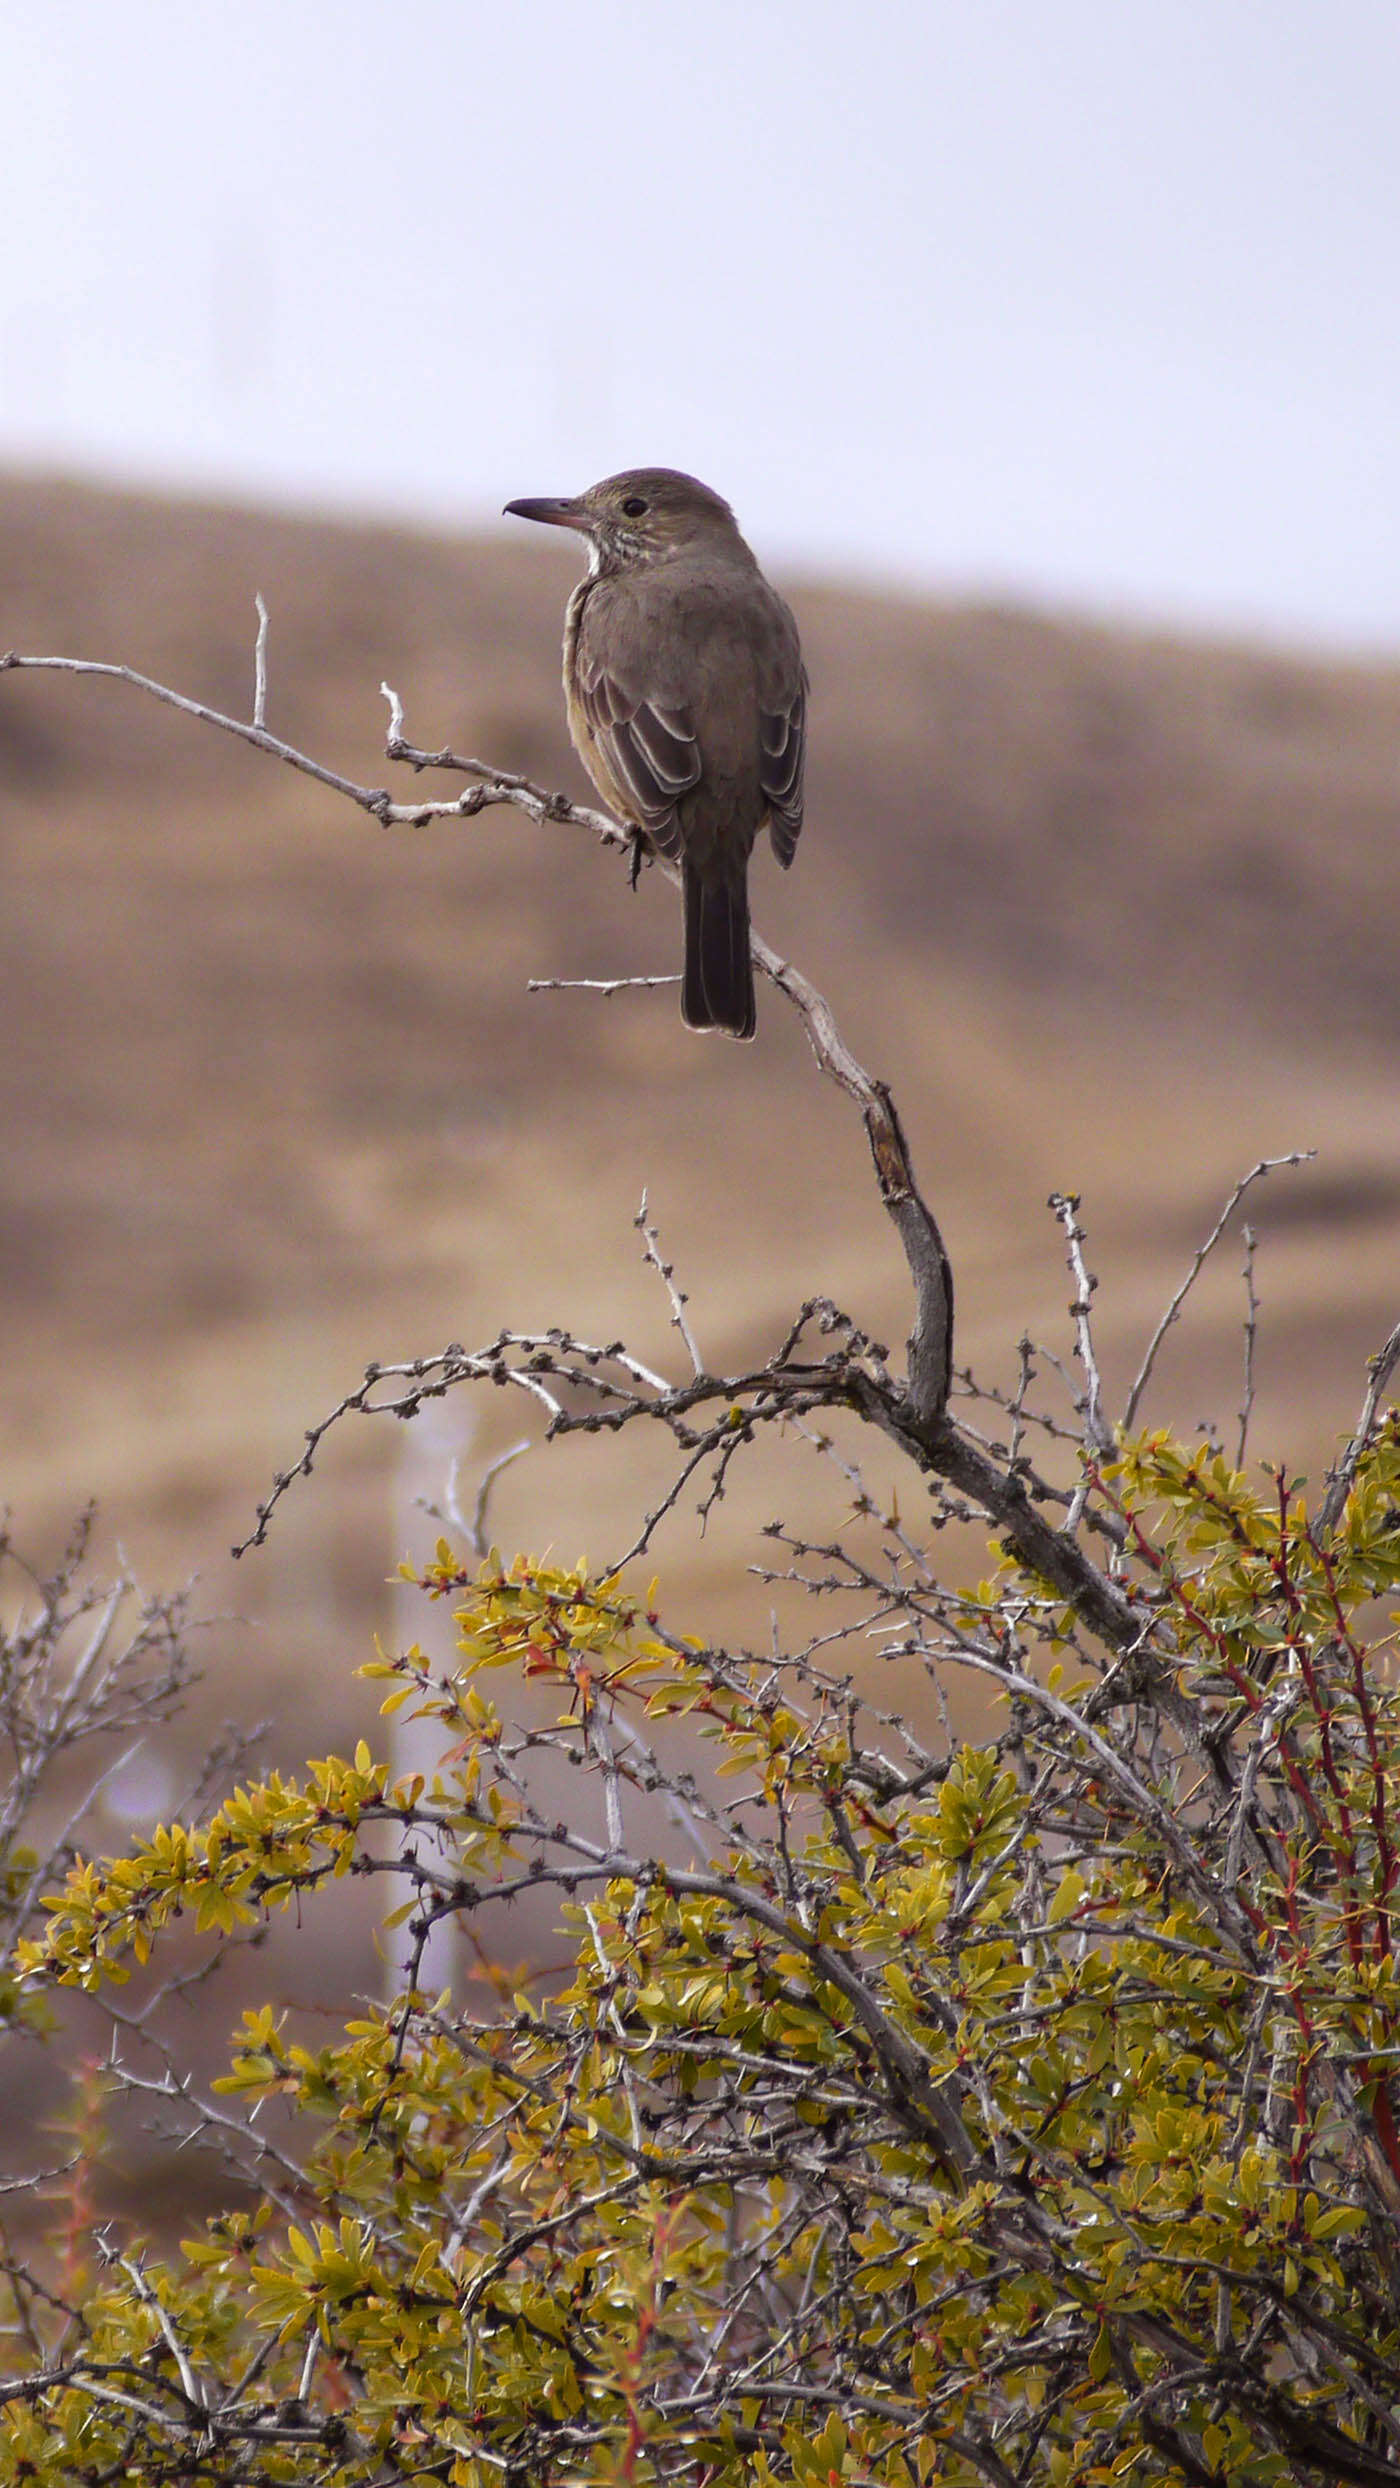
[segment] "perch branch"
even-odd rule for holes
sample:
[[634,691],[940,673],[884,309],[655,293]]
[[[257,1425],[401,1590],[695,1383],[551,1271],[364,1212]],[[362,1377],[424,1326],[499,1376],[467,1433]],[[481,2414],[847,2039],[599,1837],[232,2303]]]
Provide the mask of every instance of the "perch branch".
[[[799,1013],[820,1069],[859,1104],[870,1141],[880,1195],[905,1250],[915,1295],[915,1320],[909,1343],[909,1387],[922,1414],[929,1417],[945,1408],[951,1379],[953,1302],[951,1269],[937,1224],[917,1188],[909,1152],[888,1088],[864,1071],[839,1036],[829,1005],[808,981],[756,934],[752,945],[755,962]],[[274,736],[260,722],[235,719],[124,665],[58,656],[34,656],[0,651],[0,671],[50,671],[120,681],[200,722],[225,732],[318,781],[388,826],[424,826],[436,819],[468,818],[500,803],[521,809],[538,822],[553,821],[587,827],[605,844],[630,852],[633,834],[598,809],[577,804],[514,773],[498,770],[470,755],[425,751],[404,740],[402,702],[389,684],[381,686],[390,710],[386,756],[419,771],[439,768],[471,774],[477,781],[454,799],[395,804],[385,788],[365,787]],[[258,673],[254,705],[265,705],[265,673]],[[663,876],[679,887],[678,869],[658,859]]]
[[[680,1431],[686,1408],[707,1397],[748,1398],[745,1423],[779,1408],[797,1413],[832,1402],[863,1408],[924,1468],[976,1501],[1002,1530],[1019,1559],[1044,1578],[1120,1653],[1133,1649],[1143,1632],[1141,1617],[1067,1532],[1053,1530],[1035,1507],[1019,1462],[1005,1469],[947,1415],[952,1369],[953,1285],[950,1264],[936,1220],[918,1189],[905,1136],[889,1088],[865,1071],[844,1043],[825,997],[758,935],[753,936],[754,961],[798,1013],[820,1070],[858,1105],[869,1139],[879,1193],[905,1252],[915,1298],[906,1383],[896,1384],[870,1346],[853,1332],[849,1348],[818,1367],[792,1367],[789,1360],[805,1311],[781,1356],[752,1376],[716,1382],[699,1375],[680,1393],[614,1350],[610,1400],[597,1406],[598,1373],[590,1368],[595,1401],[585,1417],[573,1416],[543,1378],[550,1365],[542,1349],[514,1364],[502,1351],[526,1346],[516,1337],[471,1358],[455,1348],[411,1368],[376,1368],[330,1417],[385,1406],[374,1386],[396,1371],[408,1387],[387,1404],[400,1416],[412,1415],[423,1399],[471,1377],[506,1381],[537,1399],[552,1432],[577,1423],[613,1426],[643,1411],[671,1422],[687,1455],[699,1447],[706,1429]],[[397,804],[385,788],[364,786],[270,734],[263,723],[230,717],[123,664],[0,652],[0,671],[47,671],[119,681],[296,769],[388,826],[417,827],[507,804],[534,819],[583,827],[608,846],[630,853],[632,833],[605,814],[468,755],[419,748],[405,739],[402,701],[388,685],[387,757],[418,772],[441,769],[468,775],[475,781],[454,798]],[[325,1425],[312,1429],[298,1466],[275,1481],[250,1543],[261,1542],[270,1511],[293,1477],[308,1469]],[[266,642],[260,617],[262,660],[255,671],[255,709],[266,703]],[[588,1388],[584,1374],[572,1369],[565,1378],[572,1388]],[[675,868],[657,859],[664,878],[678,881]],[[733,1434],[728,1415],[715,1426]]]

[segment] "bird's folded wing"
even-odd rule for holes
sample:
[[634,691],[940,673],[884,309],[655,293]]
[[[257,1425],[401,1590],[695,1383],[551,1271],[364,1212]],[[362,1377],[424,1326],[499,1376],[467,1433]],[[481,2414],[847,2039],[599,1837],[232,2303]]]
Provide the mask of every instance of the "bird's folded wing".
[[792,698],[762,707],[760,714],[760,786],[769,808],[769,828],[773,850],[783,867],[791,863],[802,825],[804,798],[806,676],[801,670]]
[[584,656],[578,670],[577,690],[585,715],[614,779],[632,797],[637,817],[659,850],[670,857],[679,854],[680,838],[676,818],[676,800],[701,780],[701,756],[693,718],[683,705],[665,705],[630,693],[618,677]]

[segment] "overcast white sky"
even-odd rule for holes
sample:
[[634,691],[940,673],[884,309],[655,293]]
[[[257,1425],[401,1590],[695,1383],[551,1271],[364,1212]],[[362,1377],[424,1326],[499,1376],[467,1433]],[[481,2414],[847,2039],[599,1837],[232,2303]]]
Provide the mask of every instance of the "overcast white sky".
[[726,492],[764,555],[809,567],[1400,648],[1400,0],[703,0],[695,7],[607,0],[242,0],[229,9],[168,0],[0,0],[5,132],[0,263],[0,458],[465,524],[491,520],[510,495],[572,489],[624,463],[682,464]]

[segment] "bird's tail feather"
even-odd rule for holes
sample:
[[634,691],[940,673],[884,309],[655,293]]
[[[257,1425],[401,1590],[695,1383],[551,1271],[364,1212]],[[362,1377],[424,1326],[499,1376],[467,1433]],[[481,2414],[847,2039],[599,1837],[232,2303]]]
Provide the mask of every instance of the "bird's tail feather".
[[717,1028],[743,1040],[754,1037],[756,1021],[746,881],[704,881],[687,858],[683,865],[685,960],[681,1014],[686,1025],[697,1030]]

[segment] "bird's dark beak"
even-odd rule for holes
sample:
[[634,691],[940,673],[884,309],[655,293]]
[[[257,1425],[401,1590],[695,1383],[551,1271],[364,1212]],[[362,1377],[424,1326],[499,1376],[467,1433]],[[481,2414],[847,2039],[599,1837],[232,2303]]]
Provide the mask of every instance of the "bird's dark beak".
[[528,520],[584,531],[588,528],[588,518],[578,499],[565,497],[519,498],[506,504],[503,514],[518,516]]

